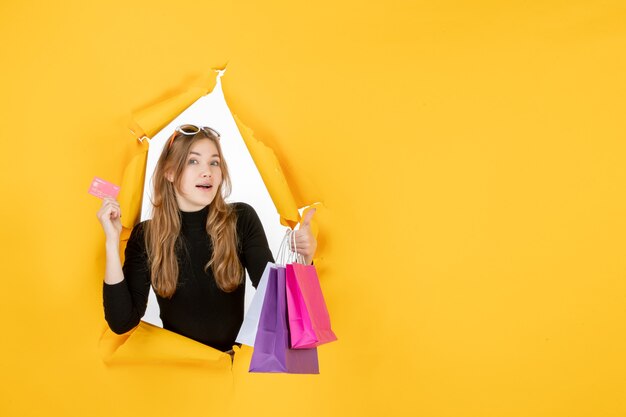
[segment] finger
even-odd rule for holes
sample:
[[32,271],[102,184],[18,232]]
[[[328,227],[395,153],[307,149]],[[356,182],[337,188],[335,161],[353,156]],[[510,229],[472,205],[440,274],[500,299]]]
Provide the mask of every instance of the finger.
[[101,221],[105,221],[109,219],[115,219],[119,217],[121,217],[121,212],[119,208],[114,206],[108,205],[106,205],[101,208],[97,214],[97,216]]
[[310,229],[311,228],[308,228],[304,229],[300,229],[295,232],[295,239],[297,243],[300,242],[310,241],[314,240],[314,238],[313,234]]
[[111,211],[115,211],[121,218],[121,208],[119,203],[115,200],[110,200],[103,204],[103,210]]
[[293,232],[296,239],[308,236],[312,236],[312,231],[308,228],[300,227],[300,228],[296,230]]
[[295,242],[295,249],[298,249],[310,246],[310,242],[306,240],[298,241],[297,240],[294,242],[292,242],[292,250]]
[[312,250],[316,245],[316,244],[315,240],[311,237],[304,237],[300,239],[296,239],[295,244],[297,250],[300,251],[300,249],[302,249],[308,251]]
[[108,200],[103,203],[103,206],[112,207],[120,207],[120,203],[116,200],[110,199],[106,199]]
[[109,214],[111,209],[110,205],[106,204],[102,206],[97,213],[97,217],[101,218],[108,217]]
[[311,220],[316,211],[316,210],[314,207],[306,212],[304,217],[301,222],[300,226],[303,227],[309,227],[310,225]]
[[99,215],[105,215],[111,211],[112,210],[120,211],[121,210],[119,206],[110,202],[105,202],[102,206],[99,211]]
[[297,252],[298,254],[303,256],[306,257],[310,256],[314,254],[314,251],[310,248],[305,248],[301,249],[298,249]]
[[302,240],[300,241],[296,240],[295,244],[297,249],[304,247],[308,247],[312,245],[310,240]]
[[120,211],[114,208],[112,209],[111,209],[109,213],[110,213],[109,216],[111,219],[116,219],[120,217]]
[[298,252],[302,249],[305,249],[311,246],[310,242],[307,240],[296,240],[295,243],[295,247],[294,245],[294,241],[290,241],[290,248],[293,252],[294,250]]
[[106,206],[102,208],[101,209],[98,213],[98,217],[109,217],[112,209],[111,207]]
[[115,199],[109,197],[105,197],[104,199],[103,197],[102,207],[114,206],[118,207],[120,206],[119,202]]

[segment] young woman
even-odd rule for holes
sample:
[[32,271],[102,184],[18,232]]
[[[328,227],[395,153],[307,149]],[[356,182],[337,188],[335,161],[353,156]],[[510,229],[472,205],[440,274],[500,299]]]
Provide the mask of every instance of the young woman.
[[[244,316],[245,267],[255,289],[267,263],[273,260],[262,225],[254,209],[245,203],[226,204],[224,199],[230,193],[230,180],[219,142],[219,134],[211,128],[185,125],[178,127],[163,150],[154,173],[153,218],[137,225],[133,230],[127,244],[123,268],[118,255],[121,228],[119,203],[113,199],[105,199],[97,215],[106,235],[106,268],[103,287],[105,317],[112,331],[121,334],[134,328],[145,313],[150,286],[154,288],[158,300],[163,327],[222,351],[229,351],[233,345]],[[309,225],[312,211],[296,233],[296,247],[307,263],[311,263],[317,244]]]

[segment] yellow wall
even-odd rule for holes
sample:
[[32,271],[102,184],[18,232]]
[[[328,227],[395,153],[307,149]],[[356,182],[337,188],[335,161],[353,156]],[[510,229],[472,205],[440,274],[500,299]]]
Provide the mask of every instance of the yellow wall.
[[[626,211],[625,184],[626,10],[621,1],[441,2],[330,2],[126,1],[49,3],[13,1],[0,4],[0,98],[2,225],[0,328],[3,332],[0,416],[47,416],[214,415],[221,411],[243,415],[277,415],[562,416],[626,416]],[[320,348],[321,376],[248,375],[241,361],[227,377],[202,368],[155,365],[105,367],[96,348],[104,325],[102,309],[103,235],[95,216],[100,202],[85,192],[94,174],[119,183],[125,163],[139,150],[127,128],[128,114],[185,89],[212,68],[229,62],[223,88],[232,110],[277,152],[299,203],[322,201],[328,209],[320,236],[320,273],[339,342]],[[232,384],[227,395],[221,391],[226,381]]]

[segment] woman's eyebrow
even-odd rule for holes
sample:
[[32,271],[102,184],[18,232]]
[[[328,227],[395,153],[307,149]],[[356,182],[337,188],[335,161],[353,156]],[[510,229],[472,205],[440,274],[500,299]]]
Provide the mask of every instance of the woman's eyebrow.
[[[193,155],[202,156],[201,153],[199,153],[194,151],[190,151],[190,153],[188,154]],[[219,159],[219,154],[213,154],[215,155],[211,155],[211,157],[218,157]]]

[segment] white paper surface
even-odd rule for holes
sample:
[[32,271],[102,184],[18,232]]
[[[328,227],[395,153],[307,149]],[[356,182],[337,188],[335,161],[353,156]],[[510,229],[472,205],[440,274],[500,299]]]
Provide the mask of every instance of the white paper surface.
[[[141,217],[142,221],[151,218],[152,205],[151,200],[153,187],[152,182],[152,175],[155,169],[157,161],[166,142],[177,126],[184,124],[193,124],[199,126],[208,126],[218,131],[221,135],[220,144],[226,161],[228,165],[232,183],[232,192],[227,202],[244,202],[250,204],[257,212],[263,225],[271,249],[275,257],[285,232],[285,227],[280,224],[279,216],[260,174],[241,136],[234,119],[226,103],[221,86],[221,71],[215,87],[212,92],[200,98],[151,139],[148,154]],[[147,308],[143,320],[162,327],[162,323],[159,317],[159,309],[155,294],[151,289]],[[246,274],[246,296],[245,305],[247,311],[255,291]]]

